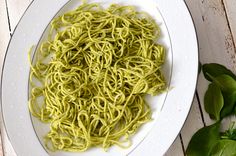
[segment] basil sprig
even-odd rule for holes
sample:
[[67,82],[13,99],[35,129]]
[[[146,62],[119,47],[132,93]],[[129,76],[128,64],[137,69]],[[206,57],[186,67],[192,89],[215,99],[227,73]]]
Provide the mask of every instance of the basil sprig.
[[236,114],[236,76],[233,72],[222,65],[215,63],[211,63],[209,64],[204,64],[202,67],[202,71],[205,77],[210,83],[204,97],[204,107],[207,113],[209,114],[210,118],[216,121],[214,124],[202,128],[195,133],[191,139],[186,151],[186,156],[236,156],[236,129],[232,123],[229,129],[224,132],[220,132],[220,127],[222,119],[227,116]]

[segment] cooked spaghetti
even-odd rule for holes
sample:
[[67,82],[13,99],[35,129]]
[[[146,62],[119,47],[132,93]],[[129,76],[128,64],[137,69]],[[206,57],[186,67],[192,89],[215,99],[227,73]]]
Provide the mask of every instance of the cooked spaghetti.
[[77,151],[81,152],[95,146],[101,147],[106,150],[113,145],[117,145],[123,148],[131,146],[130,138],[137,130],[141,125],[147,122],[151,119],[151,110],[145,100],[144,96],[148,94],[152,95],[156,95],[162,92],[166,89],[166,84],[161,69],[165,59],[165,51],[162,45],[157,43],[160,34],[159,27],[152,18],[145,13],[138,12],[133,6],[122,6],[115,4],[104,10],[99,4],[90,4],[84,3],[76,9],[54,19],[51,23],[51,32],[47,41],[43,42],[40,49],[36,52],[35,64],[31,63],[31,70],[30,77],[31,89],[29,103],[30,112],[37,118],[46,123],[50,123],[50,130],[45,137],[45,143],[47,147],[53,151],[59,150],[70,151]]

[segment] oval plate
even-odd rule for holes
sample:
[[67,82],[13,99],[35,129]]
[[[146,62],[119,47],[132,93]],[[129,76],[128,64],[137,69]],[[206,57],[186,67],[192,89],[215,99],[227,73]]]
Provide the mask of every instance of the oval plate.
[[67,156],[79,155],[83,156],[92,155],[111,155],[115,156],[126,155],[132,156],[155,155],[163,155],[174,141],[183,125],[188,113],[190,109],[196,86],[198,69],[198,48],[196,35],[193,23],[184,1],[162,0],[149,0],[145,2],[142,0],[92,0],[88,2],[100,2],[106,5],[113,3],[132,5],[132,4],[152,15],[161,27],[162,35],[160,42],[167,47],[167,59],[164,67],[164,71],[169,83],[171,90],[164,94],[154,98],[147,98],[153,108],[153,121],[143,126],[139,132],[132,138],[133,144],[130,148],[125,150],[113,147],[107,153],[101,150],[96,148],[83,153],[74,153],[60,152],[52,153],[43,147],[42,138],[46,131],[42,124],[30,115],[28,108],[28,87],[29,65],[27,57],[30,46],[41,42],[47,34],[48,25],[54,17],[74,8],[80,3],[75,0],[67,1],[69,0],[34,0],[23,16],[16,28],[9,44],[4,63],[1,86],[2,92],[1,96],[3,117],[4,123],[10,140],[18,156],[44,156],[48,155],[63,156]]

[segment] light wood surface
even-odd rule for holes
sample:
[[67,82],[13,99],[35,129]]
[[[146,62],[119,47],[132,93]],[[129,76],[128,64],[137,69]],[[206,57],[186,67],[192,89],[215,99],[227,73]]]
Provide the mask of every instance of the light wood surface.
[[[236,15],[236,0],[223,0],[224,2],[225,9],[227,13],[227,17],[229,26],[231,30],[232,36],[234,40],[234,43],[235,43],[236,43],[236,17],[235,19]],[[234,45],[234,49],[235,48],[235,44]]]
[[[236,0],[185,0],[186,3],[192,15],[196,27],[197,35],[199,40],[200,60],[202,64],[206,63],[215,62],[223,64],[232,70],[236,73],[236,54],[235,50],[236,36]],[[212,121],[204,110],[203,103],[203,99],[208,83],[204,78],[200,73],[196,92],[189,115],[178,137],[165,155],[168,156],[183,156],[189,142],[192,136],[199,128],[212,123]],[[31,1],[32,0],[0,0],[0,66],[1,68],[8,42],[13,31],[19,20]],[[0,150],[0,155],[11,156],[16,156],[16,155],[8,139],[2,123],[2,119],[0,119],[1,125],[1,134],[2,140],[0,140],[0,145],[3,145],[3,150]]]

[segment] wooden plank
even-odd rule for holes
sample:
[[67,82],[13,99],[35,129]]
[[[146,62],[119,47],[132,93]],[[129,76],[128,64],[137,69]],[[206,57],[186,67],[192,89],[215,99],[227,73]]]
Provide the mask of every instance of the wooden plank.
[[[185,0],[190,10],[193,17],[195,23],[199,41],[200,58],[201,64],[213,62],[223,64],[234,71],[236,70],[236,64],[234,63],[235,53],[231,34],[228,26],[226,17],[223,6],[221,0]],[[200,74],[197,89],[199,95],[201,106],[204,110],[203,98],[208,85],[208,83],[203,76],[203,74]],[[206,124],[211,124],[212,122],[207,113],[203,111],[204,120],[206,121]]]
[[[223,0],[223,4],[225,8],[227,18],[229,27],[230,27],[233,40],[234,44],[234,48],[236,48],[236,9],[235,11],[236,7],[236,1],[234,0]],[[223,122],[223,126],[221,128],[224,130],[228,129],[229,126],[232,121],[235,121],[236,116],[230,116],[232,117],[228,117],[221,122]],[[234,56],[233,60],[234,58],[234,64],[236,63],[235,58]]]
[[172,145],[166,153],[165,156],[184,156],[184,154],[181,143],[180,136],[178,136]]
[[11,32],[13,32],[15,27],[17,24],[22,15],[29,4],[31,0],[5,0],[7,1],[7,5],[8,9],[10,22]]
[[[0,68],[2,68],[3,61],[7,46],[8,42],[10,38],[10,35],[8,21],[6,7],[5,2],[4,0],[0,0],[0,17],[1,21],[0,36]],[[6,136],[6,133],[3,127],[3,122],[2,117],[0,121],[1,123],[1,141],[2,145],[1,145],[3,148],[3,152],[1,149],[0,154],[2,156],[4,151],[5,156],[11,156],[9,155],[15,156],[10,153],[13,153],[14,155],[14,152],[11,146],[9,146],[10,144]],[[8,155],[5,153],[9,153]],[[0,73],[2,71],[1,69]]]
[[234,43],[236,43],[236,1],[234,0],[223,0],[224,5],[228,19],[229,25],[231,29],[232,34],[234,39]]
[[5,129],[2,127],[2,133],[3,131],[2,135],[3,145],[4,152],[4,156],[16,156],[15,152],[7,136]]
[[[0,139],[0,156],[3,156],[4,153],[3,148],[2,139]],[[1,136],[1,132],[0,134]]]
[[5,2],[4,0],[0,0],[0,17],[1,21],[0,34],[1,38],[0,36],[0,67],[2,67],[2,64],[4,56],[8,42],[10,38],[8,23],[7,15],[6,11],[6,7]]
[[4,154],[3,147],[2,140],[0,140],[0,147],[1,145],[0,150],[0,156],[3,156]]
[[202,127],[204,126],[200,110],[198,101],[196,97],[195,95],[195,97],[192,106],[187,119],[181,131],[184,148],[184,150],[186,150],[189,142],[191,139],[193,134]]
[[[1,21],[0,34],[1,38],[0,36],[0,69],[2,68],[2,65],[6,49],[8,41],[9,41],[10,37],[8,22],[7,14],[6,9],[5,1],[4,0],[0,0],[0,17]],[[4,145],[6,141],[4,135],[5,137],[5,132],[3,128],[3,124],[2,115],[0,118],[1,131],[0,136],[1,134],[0,147],[1,145],[0,151],[0,155],[2,156],[6,150],[5,148],[4,150],[3,143]],[[0,73],[1,75],[1,71],[3,70],[0,70]]]

